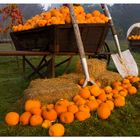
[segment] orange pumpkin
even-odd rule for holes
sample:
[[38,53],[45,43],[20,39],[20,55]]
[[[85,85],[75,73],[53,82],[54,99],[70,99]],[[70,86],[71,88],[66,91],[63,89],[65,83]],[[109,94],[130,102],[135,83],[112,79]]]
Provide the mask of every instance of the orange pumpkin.
[[105,102],[107,98],[105,93],[101,93],[98,97],[98,99],[99,99],[104,102],[104,100]]
[[112,90],[111,86],[106,86],[104,89],[106,93],[111,93],[112,91]]
[[93,96],[90,96],[89,99],[90,100],[94,100],[97,99]]
[[91,117],[89,116],[91,116],[89,112],[88,112],[79,111],[75,113],[75,115],[76,119],[80,121],[84,121],[89,118]]
[[131,96],[132,95],[137,93],[137,89],[133,86],[132,86],[128,88],[128,92]]
[[98,107],[99,104],[98,103],[96,100],[92,100],[86,103],[88,104],[85,104],[89,107],[90,111],[96,111]]
[[80,105],[82,105],[86,103],[86,102],[87,101],[82,98],[81,98],[77,100],[75,104],[79,106]]
[[106,97],[108,100],[112,100],[113,94],[111,91],[110,93],[106,95]]
[[88,88],[86,86],[85,88],[81,88],[79,92],[79,94],[82,98],[87,99],[90,97],[90,92]]
[[13,126],[18,124],[19,122],[19,114],[16,112],[11,112],[7,113],[5,117],[5,121],[8,125]]
[[124,89],[120,91],[119,94],[120,95],[126,97],[128,93],[129,92],[125,89]]
[[115,89],[119,91],[123,90],[123,87],[121,86],[116,86]]
[[97,113],[99,117],[100,118],[104,120],[104,119],[108,119],[111,113],[110,107],[107,105],[109,104],[103,103],[97,108]]
[[67,108],[68,112],[72,112],[74,115],[77,111],[78,113],[78,109],[77,105],[73,104],[71,106],[70,104]]
[[130,79],[131,84],[132,83],[139,82],[140,80],[140,78],[139,77],[135,77],[134,75],[134,77]]
[[106,100],[108,101],[104,102],[108,104],[111,111],[114,109],[114,102],[110,100]]
[[99,17],[101,13],[99,12],[101,11],[96,10],[94,11],[93,11],[92,15],[96,17]]
[[67,106],[69,105],[69,101],[66,99],[61,99],[57,101],[56,104],[57,105],[58,104],[64,106],[68,107]]
[[63,136],[65,131],[65,129],[63,125],[59,123],[57,123],[55,124],[51,126],[50,125],[49,131],[49,135],[52,136]]
[[46,110],[47,106],[48,105],[45,105],[41,106],[41,108],[42,112],[44,110]]
[[40,108],[37,108],[35,107],[31,109],[30,112],[34,115],[41,115],[42,111]]
[[129,79],[123,79],[122,83],[125,84],[126,84],[130,83]]
[[114,81],[112,84],[113,89],[114,88],[118,86],[121,86],[121,82],[119,81]]
[[125,98],[122,96],[118,96],[118,97],[114,99],[114,105],[117,107],[121,107],[125,106]]
[[33,115],[30,119],[30,125],[33,126],[37,126],[42,124],[43,120],[41,116],[39,115]]
[[46,109],[54,109],[54,104],[48,104],[46,107]]
[[47,129],[48,128],[52,125],[52,122],[49,120],[44,120],[42,124],[42,127]]
[[62,105],[60,104],[56,104],[55,107],[54,106],[56,113],[57,111],[58,117],[61,113],[66,112],[67,112],[67,106]]
[[98,107],[102,102],[100,99],[96,99],[96,102],[98,103]]
[[79,107],[79,111],[88,112],[90,112],[90,108],[86,105],[80,105]]
[[55,121],[57,118],[57,112],[53,109],[46,109],[48,110],[44,110],[42,113],[43,118],[46,120]]
[[92,95],[96,97],[100,95],[101,91],[99,87],[96,85],[94,85],[90,87],[90,91]]
[[41,108],[41,104],[39,100],[34,100],[30,99],[26,101],[25,104],[25,111],[29,111],[33,108]]
[[23,125],[28,125],[31,117],[33,115],[29,112],[25,112],[21,114],[23,115],[20,116],[20,121],[22,124]]
[[73,98],[74,103],[75,102],[82,97],[79,95],[75,95]]
[[64,112],[60,114],[60,121],[63,123],[69,124],[73,122],[74,120],[74,116],[72,112]]

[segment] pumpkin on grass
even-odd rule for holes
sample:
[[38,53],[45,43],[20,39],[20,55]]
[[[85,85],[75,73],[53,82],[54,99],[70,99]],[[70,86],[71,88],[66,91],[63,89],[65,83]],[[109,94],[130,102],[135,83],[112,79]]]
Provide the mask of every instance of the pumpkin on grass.
[[31,111],[32,108],[41,108],[41,102],[38,100],[32,100],[30,99],[26,101],[25,104],[25,111]]
[[132,95],[137,93],[137,89],[133,86],[132,86],[128,88],[128,92],[131,96]]
[[112,87],[110,86],[106,86],[104,89],[105,92],[107,93],[111,93],[112,91]]
[[119,96],[115,98],[114,101],[114,105],[117,107],[121,107],[125,106],[125,98],[123,96]]
[[71,106],[70,104],[67,108],[68,112],[72,112],[74,115],[77,111],[78,113],[78,109],[77,105],[73,104]]
[[63,112],[65,113],[61,113],[60,116],[60,121],[63,123],[69,124],[73,122],[74,120],[74,116],[72,112]]
[[128,95],[128,91],[125,89],[124,89],[120,91],[119,94],[120,95],[126,97]]
[[91,116],[89,112],[87,112],[79,111],[75,113],[75,116],[78,121],[84,121],[89,118],[91,117],[89,116]]
[[33,115],[30,119],[30,125],[33,126],[37,126],[42,124],[43,120],[43,118],[39,115]]
[[108,100],[104,103],[107,103],[111,111],[114,109],[114,102],[110,100]]
[[46,107],[46,109],[54,109],[54,104],[48,104]]
[[19,114],[16,112],[10,112],[6,114],[5,119],[6,124],[10,125],[11,126],[17,125],[19,122]]
[[44,120],[42,124],[42,127],[47,129],[48,128],[52,125],[52,122],[49,120]]
[[79,111],[88,112],[90,112],[90,108],[86,105],[80,105],[79,107]]
[[57,118],[57,112],[53,109],[47,109],[43,111],[42,114],[43,118],[46,120],[55,121]]
[[107,97],[105,93],[101,93],[98,97],[98,99],[99,99],[104,102],[105,100],[106,102]]
[[104,119],[108,119],[111,113],[110,107],[107,105],[109,104],[103,103],[97,108],[97,113],[99,117],[100,118],[104,120]]
[[89,99],[90,100],[94,100],[97,99],[93,96],[90,96]]
[[100,86],[94,85],[90,87],[90,91],[92,95],[96,97],[100,95],[101,91],[99,87]]
[[82,105],[86,103],[86,100],[82,98],[81,98],[77,99],[77,101],[75,103],[77,106]]
[[57,101],[56,104],[57,105],[58,104],[64,106],[68,107],[67,106],[69,105],[69,101],[66,99],[61,99]]
[[73,98],[74,103],[75,102],[82,97],[79,95],[75,95]]
[[99,107],[99,105],[103,102],[99,99],[96,99],[96,101]]
[[23,113],[22,113],[20,117],[20,121],[22,124],[23,125],[28,125],[30,121],[30,119],[32,115],[30,112],[25,112]]
[[91,100],[85,104],[89,107],[90,111],[96,111],[98,107],[98,102],[95,100]]
[[87,99],[91,96],[90,93],[89,89],[87,88],[89,87],[84,87],[86,88],[81,88],[79,92],[79,94],[82,98]]
[[57,105],[56,103],[54,108],[58,115],[58,117],[61,113],[66,112],[67,112],[67,106],[65,106],[61,104],[57,103]]
[[30,112],[34,115],[41,115],[42,111],[40,108],[35,107],[31,109]]
[[63,136],[65,131],[65,129],[63,125],[59,123],[57,123],[49,127],[49,135],[52,136]]

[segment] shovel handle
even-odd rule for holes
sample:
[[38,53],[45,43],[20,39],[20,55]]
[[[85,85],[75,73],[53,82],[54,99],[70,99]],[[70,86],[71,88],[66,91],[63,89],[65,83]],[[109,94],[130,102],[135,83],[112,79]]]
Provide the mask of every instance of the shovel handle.
[[109,21],[111,26],[111,30],[114,38],[115,44],[116,48],[117,46],[118,53],[121,59],[123,59],[121,50],[119,41],[116,30],[114,24],[113,19],[112,21],[112,17],[108,8],[106,4],[101,4],[101,6],[105,15],[109,18]]
[[77,23],[76,18],[74,11],[73,4],[69,4],[70,14],[71,15],[72,23],[74,30],[75,35],[78,48],[79,49],[80,57],[83,69],[86,79],[83,85],[84,88],[87,84],[89,82],[93,84],[95,84],[95,82],[91,80],[89,75],[87,63],[84,49],[83,43],[82,41],[80,32],[79,27]]
[[82,58],[86,58],[85,55],[83,43],[81,37],[80,31],[77,23],[76,18],[74,11],[73,4],[69,4],[70,13],[71,17],[74,30],[75,35],[78,48],[80,53],[80,57]]

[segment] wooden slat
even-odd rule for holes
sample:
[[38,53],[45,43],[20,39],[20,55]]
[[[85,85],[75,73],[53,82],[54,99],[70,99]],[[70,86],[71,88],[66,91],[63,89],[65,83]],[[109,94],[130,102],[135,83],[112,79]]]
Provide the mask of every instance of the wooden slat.
[[51,54],[48,52],[37,52],[23,51],[0,51],[0,56],[41,56]]
[[[79,53],[62,52],[54,53],[48,52],[40,52],[26,51],[17,51],[15,50],[16,51],[12,50],[3,51],[1,49],[0,54],[0,56],[37,56],[52,55],[79,55]],[[86,53],[86,55],[96,55],[93,53]],[[108,54],[112,54],[109,52],[105,53],[102,53],[106,55]]]

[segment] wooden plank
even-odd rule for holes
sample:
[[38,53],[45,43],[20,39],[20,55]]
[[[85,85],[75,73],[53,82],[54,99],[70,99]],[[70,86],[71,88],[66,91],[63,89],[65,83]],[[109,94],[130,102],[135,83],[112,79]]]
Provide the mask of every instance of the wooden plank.
[[0,51],[0,56],[39,56],[51,54],[48,52],[38,52],[24,51]]

